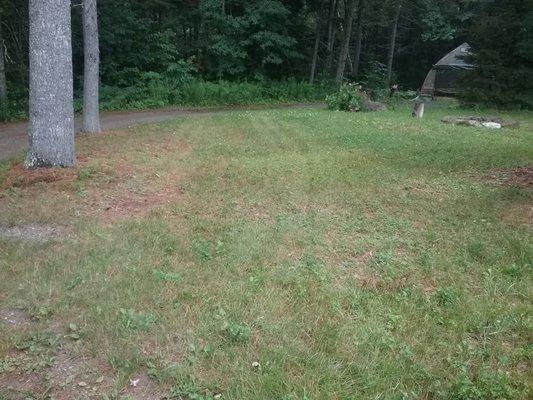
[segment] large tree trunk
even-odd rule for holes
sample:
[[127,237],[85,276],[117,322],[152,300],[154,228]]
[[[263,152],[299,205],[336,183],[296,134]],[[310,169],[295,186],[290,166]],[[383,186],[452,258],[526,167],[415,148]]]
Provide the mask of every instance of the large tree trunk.
[[346,4],[347,9],[345,11],[346,14],[345,17],[344,35],[339,57],[335,79],[336,84],[341,84],[345,72],[346,62],[348,58],[349,48],[352,30],[353,21],[355,14],[356,4],[356,0],[351,0]]
[[74,166],[75,160],[72,54],[71,33],[71,0],[29,0],[29,7],[30,91],[29,98],[29,135],[30,147],[25,166],[32,168],[47,166]]
[[5,45],[3,40],[2,31],[2,24],[0,19],[0,109],[6,107],[7,107],[8,98],[7,97],[7,87],[5,71],[5,51],[4,53]]
[[83,5],[83,26],[84,48],[84,95],[83,116],[82,131],[88,133],[97,133],[101,131],[99,112],[99,41],[98,30],[97,7],[97,0],[84,0]]
[[364,15],[365,7],[365,0],[359,0],[358,7],[358,15],[356,27],[356,42],[355,53],[353,63],[353,76],[356,80],[358,78],[359,72],[361,53],[362,44],[363,28]]
[[323,10],[324,10],[325,0],[322,0],[316,17],[315,40],[313,56],[311,65],[310,80],[309,79],[310,84],[313,84],[315,79],[318,59],[318,55],[320,46],[321,32],[321,21]]
[[333,53],[336,35],[337,30],[337,26],[336,17],[337,13],[338,1],[336,0],[331,0],[330,3],[328,19],[328,32],[327,51],[326,70],[329,77],[331,71],[333,60]]
[[387,63],[387,80],[390,86],[391,85],[393,62],[395,52],[396,40],[397,36],[398,24],[400,14],[402,5],[402,0],[396,0],[395,5],[394,18],[391,33],[390,39],[388,56]]

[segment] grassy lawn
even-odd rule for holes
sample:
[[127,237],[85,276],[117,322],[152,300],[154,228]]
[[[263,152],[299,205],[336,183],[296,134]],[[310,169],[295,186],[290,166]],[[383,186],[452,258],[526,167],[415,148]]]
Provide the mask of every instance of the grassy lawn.
[[524,112],[506,115],[523,121],[520,129],[494,130],[450,126],[439,122],[442,115],[466,113],[448,109],[430,109],[423,120],[412,119],[406,106],[393,111],[359,114],[313,110],[253,111],[183,119],[78,140],[79,166],[74,170],[24,172],[17,160],[0,165],[0,226],[56,227],[56,240],[47,242],[0,238],[0,313],[14,315],[15,324],[0,324],[0,399],[54,398],[157,399],[166,396],[173,399],[528,399],[533,395],[532,368],[532,188],[518,185],[511,169],[533,164],[533,115]]

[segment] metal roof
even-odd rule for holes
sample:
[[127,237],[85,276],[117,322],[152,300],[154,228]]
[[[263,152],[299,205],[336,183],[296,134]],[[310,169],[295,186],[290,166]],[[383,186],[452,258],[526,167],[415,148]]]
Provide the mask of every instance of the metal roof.
[[436,63],[433,67],[435,69],[458,69],[462,70],[475,68],[475,65],[469,60],[469,56],[471,56],[471,48],[468,43],[464,43],[446,55]]

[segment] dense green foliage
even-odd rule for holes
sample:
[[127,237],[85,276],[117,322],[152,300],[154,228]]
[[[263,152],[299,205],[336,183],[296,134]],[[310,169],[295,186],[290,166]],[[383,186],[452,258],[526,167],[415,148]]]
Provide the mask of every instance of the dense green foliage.
[[362,111],[369,111],[365,106],[365,101],[368,99],[366,94],[359,85],[347,84],[341,86],[341,88],[336,92],[328,96],[326,100],[329,109],[341,111],[351,111],[355,112]]
[[[418,89],[432,64],[463,41],[471,42],[479,68],[466,82],[465,102],[481,102],[501,106],[531,107],[533,0],[487,1],[475,0],[401,0],[390,80],[387,72],[397,0],[287,0],[161,0],[157,1],[131,0],[98,0],[99,14],[103,108],[147,107],[171,104],[221,104],[249,102],[279,101],[279,96],[288,101],[320,97],[322,88],[310,95],[292,97],[287,93],[273,98],[268,93],[277,82],[293,79],[297,82],[310,81],[311,64],[316,66],[313,82],[331,81],[337,68],[344,37],[347,7],[356,1],[356,13],[344,75],[344,81],[356,81],[372,89],[388,87],[390,83],[399,83],[401,89]],[[6,0],[0,4],[0,25],[5,41],[7,80],[11,103],[0,118],[24,116],[24,103],[18,94],[24,92],[28,82],[28,14],[26,1]],[[83,70],[83,47],[80,6],[77,0],[72,7],[75,84],[79,99]],[[236,88],[227,82],[244,82],[245,93],[226,96],[216,95]],[[152,98],[150,86],[160,86],[161,81],[166,87]],[[210,99],[197,99],[199,92],[215,95]],[[217,84],[222,81],[221,88],[214,88],[210,82]],[[308,92],[306,85],[297,90]],[[251,86],[258,94],[249,94]],[[184,82],[190,78],[198,83]]]
[[474,60],[479,67],[466,76],[466,89],[462,96],[465,102],[482,102],[491,106],[517,107],[533,109],[533,0],[510,0],[505,2],[492,2],[485,5],[477,20],[473,25],[471,32],[472,44],[476,50]]
[[166,76],[155,73],[142,74],[137,85],[125,87],[113,86],[103,86],[101,96],[101,107],[106,110],[134,109],[153,108],[175,105],[200,106],[266,104],[297,102],[311,102],[322,101],[332,89],[329,84],[313,85],[292,80],[266,83],[217,81],[213,82],[192,79],[177,85],[174,80]]

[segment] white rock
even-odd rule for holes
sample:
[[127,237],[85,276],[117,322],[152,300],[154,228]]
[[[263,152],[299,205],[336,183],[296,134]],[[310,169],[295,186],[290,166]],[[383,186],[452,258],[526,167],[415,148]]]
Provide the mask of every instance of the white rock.
[[502,128],[502,125],[500,123],[492,122],[483,122],[481,125],[486,128],[494,129],[498,129]]

